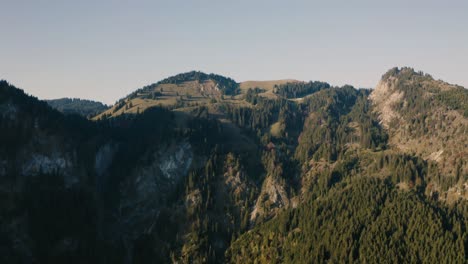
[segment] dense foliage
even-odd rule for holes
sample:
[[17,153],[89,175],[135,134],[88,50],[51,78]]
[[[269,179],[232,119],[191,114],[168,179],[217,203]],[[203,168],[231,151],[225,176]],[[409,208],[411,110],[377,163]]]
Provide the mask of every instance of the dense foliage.
[[161,84],[180,84],[184,82],[195,81],[202,82],[206,81],[211,80],[215,81],[222,93],[226,95],[234,95],[239,93],[239,84],[230,78],[215,74],[208,74],[198,71],[193,71],[184,73],[173,76],[162,80],[158,82],[144,87],[130,94],[127,98],[135,98],[138,94],[143,93],[153,92],[156,87]]
[[284,84],[279,85],[275,85],[274,90],[275,93],[286,98],[298,98],[303,97],[321,90],[330,88],[330,84],[316,81],[314,82],[291,82]]
[[466,247],[468,242],[466,234],[467,214],[456,209],[442,210],[416,193],[396,191],[389,182],[364,177],[344,182],[334,188],[323,198],[301,204],[295,209],[286,210],[274,219],[246,233],[233,243],[227,254],[228,260],[233,263],[320,263],[331,262],[348,263],[352,262],[365,263],[379,263],[383,261],[390,263],[463,263],[467,257]]
[[74,98],[60,98],[62,99],[45,100],[50,106],[65,114],[78,114],[87,117],[92,117],[104,111],[109,108],[109,107],[99,102],[89,100]]
[[239,84],[234,81],[233,79],[219,75],[211,73],[212,74],[206,74],[202,72],[196,71],[192,71],[190,72],[184,73],[176,75],[177,76],[170,77],[159,82],[161,84],[167,83],[178,84],[183,82],[192,81],[196,81],[203,82],[209,80],[213,80],[217,83],[224,94],[229,95],[233,95],[239,93]]
[[452,109],[454,109],[460,111],[464,116],[464,117],[468,118],[468,90],[462,87],[457,87],[456,89],[440,92],[438,95],[438,99],[440,100],[446,105]]

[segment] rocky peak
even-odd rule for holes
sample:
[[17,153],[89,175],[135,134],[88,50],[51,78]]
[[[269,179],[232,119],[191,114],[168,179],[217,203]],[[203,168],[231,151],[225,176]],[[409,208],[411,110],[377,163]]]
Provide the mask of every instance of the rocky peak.
[[370,99],[375,106],[379,114],[379,118],[381,123],[384,127],[388,128],[391,121],[396,118],[400,118],[399,112],[395,111],[395,107],[402,102],[404,102],[404,92],[397,89],[397,77],[391,76],[387,78],[383,78],[379,82],[370,96]]

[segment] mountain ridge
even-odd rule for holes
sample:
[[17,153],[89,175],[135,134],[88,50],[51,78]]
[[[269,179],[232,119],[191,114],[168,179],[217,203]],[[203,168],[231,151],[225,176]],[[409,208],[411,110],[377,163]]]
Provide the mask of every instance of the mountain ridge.
[[[335,87],[323,82],[300,82],[268,83],[270,90],[260,87],[242,87],[236,95],[228,96],[215,89],[216,84],[199,73],[191,72],[188,79],[176,78],[124,99],[115,113],[92,121],[76,115],[65,115],[4,81],[0,82],[0,195],[1,240],[2,262],[77,263],[89,262],[136,263],[155,261],[162,263],[241,263],[255,260],[260,263],[328,261],[375,262],[379,259],[456,262],[466,258],[468,211],[468,178],[466,159],[466,118],[463,114],[465,90],[443,84],[430,77],[405,68],[389,71],[375,90],[357,89],[351,86]],[[144,106],[136,103],[168,100],[177,96],[181,101]],[[206,95],[181,93],[189,89],[199,92],[203,88],[214,88]],[[145,97],[161,89],[155,99]],[[393,111],[389,118],[381,115],[386,111]],[[449,252],[443,255],[436,255],[432,252]],[[398,100],[388,100],[395,93]]]
[[43,101],[45,101],[54,108],[65,114],[78,114],[87,117],[93,117],[98,114],[104,111],[109,107],[103,103],[91,100],[76,98],[60,98],[58,99],[48,99]]

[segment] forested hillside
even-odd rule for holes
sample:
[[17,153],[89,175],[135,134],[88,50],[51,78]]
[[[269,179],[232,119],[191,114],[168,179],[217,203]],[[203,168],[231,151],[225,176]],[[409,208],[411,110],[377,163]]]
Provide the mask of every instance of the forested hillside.
[[49,105],[56,109],[65,114],[77,114],[81,115],[85,117],[93,117],[98,114],[106,110],[109,107],[101,103],[89,100],[74,98],[62,98],[60,99],[45,100]]
[[317,263],[327,262],[338,263],[348,263],[352,262],[367,263],[466,263],[466,205],[460,205],[447,209],[440,209],[436,203],[427,200],[416,193],[398,190],[391,182],[376,178],[360,177],[341,181],[318,199],[305,201],[295,208],[283,211],[274,219],[249,231],[233,242],[227,253],[228,261],[234,263]]
[[92,121],[77,115],[64,115],[4,81],[0,82],[0,250],[2,263],[323,263],[466,263],[468,256],[468,163],[467,89],[451,85],[409,68],[394,68],[385,74],[374,90],[358,89],[351,86],[336,87],[324,82],[279,81],[238,83],[220,75],[191,72],[174,76],[138,90],[97,115]]

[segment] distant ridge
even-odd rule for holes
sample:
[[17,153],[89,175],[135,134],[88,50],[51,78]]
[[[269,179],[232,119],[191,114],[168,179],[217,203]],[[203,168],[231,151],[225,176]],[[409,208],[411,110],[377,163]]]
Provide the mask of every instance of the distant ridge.
[[52,107],[65,114],[78,114],[87,117],[91,117],[96,115],[104,111],[110,107],[98,101],[75,98],[61,98],[57,99],[43,100],[46,102]]

